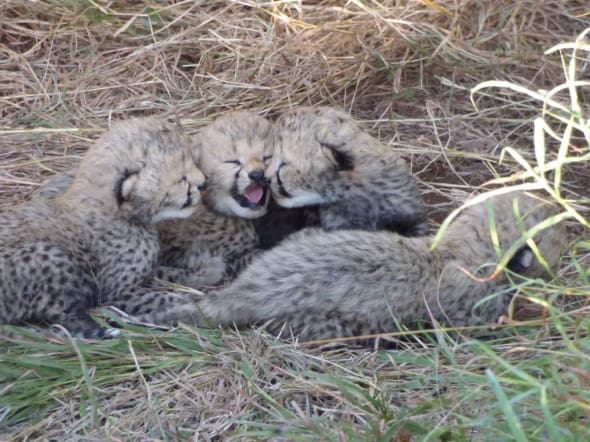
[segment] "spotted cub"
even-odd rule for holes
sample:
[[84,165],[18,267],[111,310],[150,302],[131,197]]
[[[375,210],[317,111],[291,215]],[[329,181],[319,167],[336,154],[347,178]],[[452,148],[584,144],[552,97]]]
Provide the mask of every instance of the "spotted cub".
[[[388,232],[334,231],[310,230],[294,234],[277,247],[257,258],[232,285],[200,301],[197,308],[206,319],[201,319],[200,325],[244,326],[267,323],[270,332],[287,337],[293,336],[303,341],[362,336],[397,331],[399,324],[410,327],[419,322],[435,321],[460,326],[494,323],[506,310],[511,299],[509,275],[517,279],[517,273],[532,278],[544,275],[546,271],[532,251],[534,243],[550,268],[555,266],[566,243],[564,223],[549,227],[533,236],[529,243],[523,240],[523,234],[557,211],[553,206],[537,197],[522,193],[491,197],[489,201],[468,207],[451,223],[437,247],[432,251],[433,237],[409,238]],[[488,278],[499,261],[517,241],[521,246],[509,256],[507,269],[493,278]],[[371,340],[360,338],[355,342],[365,344]]]
[[159,243],[155,224],[163,220],[189,217],[201,199],[198,191],[205,187],[205,177],[195,164],[194,154],[180,129],[163,121],[152,119],[136,119],[116,124],[94,144],[82,159],[72,184],[63,195],[48,199],[38,198],[0,213],[0,323],[8,324],[29,323],[59,323],[75,334],[90,337],[103,337],[104,331],[89,317],[88,308],[100,305],[114,305],[128,313],[147,314],[156,309],[160,312],[176,309],[175,299],[142,293],[135,289],[152,276],[158,261]]
[[[206,283],[195,287],[195,281],[189,277],[173,277],[170,272],[157,272],[157,278],[201,289],[218,282],[221,278],[214,270],[209,278],[205,276],[208,268],[216,268],[218,263],[224,266],[224,273],[226,277],[235,275],[250,259],[258,245],[255,219],[265,215],[270,200],[269,181],[264,172],[272,153],[271,136],[271,124],[264,118],[245,110],[227,112],[197,133],[193,139],[193,147],[199,154],[199,166],[208,178],[208,185],[202,196],[202,203],[190,218],[167,221],[158,225],[161,242],[161,261],[163,265],[199,272],[198,281]],[[36,192],[34,197],[51,198],[63,193],[69,186],[75,170],[58,174],[44,182]]]
[[233,277],[249,262],[258,245],[258,238],[255,227],[255,219],[265,215],[270,198],[269,181],[265,174],[265,168],[271,156],[271,125],[266,119],[244,110],[227,112],[207,126],[194,137],[195,148],[201,152],[199,166],[208,178],[208,188],[203,194],[203,205],[188,219],[172,221],[163,224],[159,229],[162,241],[162,261],[169,265],[191,269],[209,257],[222,258],[226,266],[226,277]]
[[194,139],[195,146],[201,153],[199,166],[208,177],[210,185],[207,192],[203,194],[203,201],[207,207],[219,214],[247,219],[259,218],[265,214],[270,195],[268,188],[270,181],[265,174],[265,169],[272,155],[271,134],[271,125],[266,119],[246,110],[238,110],[225,113],[203,129]]
[[390,230],[408,236],[420,236],[428,233],[426,210],[418,188],[404,161],[395,150],[382,144],[361,129],[348,113],[329,107],[300,107],[287,112],[279,117],[274,126],[274,155],[266,174],[272,177],[271,190],[279,206],[290,208],[319,206],[319,222],[324,229],[331,230],[341,229]]

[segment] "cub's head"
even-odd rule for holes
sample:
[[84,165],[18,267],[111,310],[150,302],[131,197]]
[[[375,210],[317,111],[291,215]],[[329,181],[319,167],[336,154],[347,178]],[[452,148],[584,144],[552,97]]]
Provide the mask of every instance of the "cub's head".
[[197,151],[193,151],[182,130],[177,126],[158,119],[145,118],[125,121],[116,124],[98,140],[81,161],[77,175],[65,198],[76,197],[80,200],[85,200],[94,205],[113,206],[114,212],[128,219],[151,224],[167,219],[183,218],[191,215],[200,200],[200,193],[206,186],[204,174],[196,167]]
[[347,192],[355,178],[355,165],[361,149],[365,147],[370,138],[361,130],[351,116],[346,113],[331,107],[301,107],[287,112],[280,116],[274,124],[273,158],[267,172],[272,178],[271,190],[278,204],[284,207],[299,207],[334,202]]
[[257,218],[266,214],[270,193],[268,189],[270,181],[265,174],[265,168],[272,155],[271,136],[271,125],[266,119],[244,110],[227,112],[207,126],[195,136],[195,146],[200,152],[199,166],[208,178],[208,189],[203,195],[203,202],[214,211],[224,215],[245,218]]
[[[559,212],[557,205],[550,202],[535,194],[522,192],[513,192],[508,194],[493,196],[487,200],[466,208],[449,227],[441,242],[446,242],[450,249],[468,251],[467,256],[472,258],[468,264],[479,263],[497,263],[510,251],[509,259],[505,266],[511,271],[531,277],[539,277],[546,274],[546,267],[536,258],[535,247],[550,269],[555,269],[561,255],[567,245],[566,229],[563,221],[543,229],[535,233],[532,229]],[[527,234],[531,237],[530,242],[522,240]],[[515,244],[521,245],[514,249]]]

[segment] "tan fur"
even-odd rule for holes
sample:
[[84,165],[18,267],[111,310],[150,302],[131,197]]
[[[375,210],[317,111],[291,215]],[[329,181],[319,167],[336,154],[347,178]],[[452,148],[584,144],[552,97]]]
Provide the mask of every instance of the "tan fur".
[[[257,258],[232,285],[202,300],[197,307],[206,318],[199,325],[244,326],[269,322],[268,330],[286,337],[294,336],[302,340],[328,339],[398,331],[396,322],[413,328],[417,322],[438,322],[457,326],[486,324],[497,320],[500,315],[505,314],[512,295],[506,270],[493,279],[487,279],[503,255],[522,235],[520,223],[528,230],[555,212],[555,208],[533,196],[517,193],[492,198],[490,202],[469,207],[450,225],[437,248],[431,252],[432,237],[410,238],[387,232],[335,231],[307,230],[293,235],[277,247]],[[566,244],[564,224],[558,224],[535,235],[534,240],[546,262],[554,269]],[[526,246],[510,257],[509,268],[531,278],[545,275],[545,270]],[[520,221],[513,210],[514,198],[521,214]],[[496,230],[490,228],[490,212],[495,220]],[[497,252],[493,237],[496,232],[499,239]],[[358,343],[367,343],[366,339],[358,339]]]
[[199,165],[210,181],[209,189],[203,196],[204,203],[211,209],[217,213],[228,216],[252,219],[263,216],[266,212],[266,206],[270,195],[266,191],[261,204],[244,207],[235,199],[245,193],[249,189],[256,186],[266,187],[270,183],[264,173],[266,165],[272,155],[271,134],[271,125],[267,120],[246,110],[229,112],[219,117],[212,123],[204,128],[195,138],[196,147],[202,152]]
[[280,206],[293,208],[318,205],[321,226],[328,230],[352,228],[366,230],[392,230],[410,236],[419,236],[428,233],[425,207],[417,187],[405,163],[393,148],[385,146],[362,130],[349,114],[330,107],[300,107],[282,114],[274,125],[274,155],[266,174],[272,177],[271,192]]
[[[260,204],[242,207],[235,197],[256,186],[267,188],[268,180],[264,173],[264,162],[270,159],[271,149],[270,124],[266,119],[244,110],[226,113],[204,128],[193,139],[194,150],[198,153],[198,165],[208,178],[207,188],[203,193],[203,202],[189,218],[160,223],[157,227],[162,240],[161,263],[168,268],[157,272],[157,277],[167,281],[201,289],[219,282],[224,275],[229,276],[234,275],[249,261],[259,243],[253,219],[261,217],[266,213],[270,192],[265,191]],[[68,188],[75,173],[74,170],[53,176],[43,183],[32,198],[51,198],[61,194]],[[232,162],[237,160],[241,165]],[[248,176],[253,173],[254,179]]]
[[[268,179],[264,174],[264,162],[269,160],[271,152],[270,123],[265,119],[245,110],[229,112],[219,117],[194,137],[195,148],[201,152],[199,165],[208,178],[208,188],[203,194],[203,204],[191,218],[164,223],[159,229],[162,240],[162,261],[169,265],[191,269],[209,257],[221,258],[226,266],[226,276],[234,276],[251,258],[258,244],[258,239],[255,228],[254,219],[265,215],[270,195],[268,188]],[[243,193],[255,187],[262,188],[263,194],[260,203],[243,206],[236,198],[243,200]]]
[[175,307],[167,304],[166,300],[140,293],[135,289],[151,277],[158,261],[159,246],[155,223],[162,220],[189,216],[200,201],[199,188],[204,187],[205,177],[195,165],[193,154],[181,130],[160,120],[150,119],[135,119],[115,125],[92,146],[82,160],[73,182],[63,196],[47,199],[37,198],[0,214],[0,323],[15,324],[25,322],[59,323],[76,333],[88,336],[101,336],[104,332],[88,316],[87,309],[99,305],[114,305],[131,314],[148,314],[156,307],[162,312]]

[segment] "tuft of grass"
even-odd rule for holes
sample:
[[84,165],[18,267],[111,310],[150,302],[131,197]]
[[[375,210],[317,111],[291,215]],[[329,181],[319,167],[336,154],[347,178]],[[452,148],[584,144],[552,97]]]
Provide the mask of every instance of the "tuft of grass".
[[[136,330],[118,340],[87,343],[65,341],[46,342],[23,336],[2,355],[0,377],[15,381],[5,385],[0,402],[3,428],[11,428],[13,438],[40,438],[50,433],[92,438],[103,437],[117,438],[132,434],[159,440],[191,437],[197,434],[231,439],[334,440],[395,440],[409,436],[423,440],[506,440],[522,433],[530,440],[557,433],[563,441],[587,433],[585,404],[590,400],[586,383],[590,365],[587,341],[579,339],[575,353],[562,343],[549,339],[533,342],[457,342],[445,337],[447,350],[440,346],[410,346],[402,350],[376,352],[354,349],[333,350],[287,346],[255,331],[241,334],[186,330],[155,333],[148,328],[140,336]],[[81,357],[91,369],[85,374]]]

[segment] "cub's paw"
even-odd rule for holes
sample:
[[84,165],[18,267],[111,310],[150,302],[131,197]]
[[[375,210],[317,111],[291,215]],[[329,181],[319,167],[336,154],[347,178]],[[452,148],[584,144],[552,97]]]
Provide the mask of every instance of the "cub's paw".
[[210,286],[217,285],[221,283],[226,275],[227,267],[224,259],[220,256],[211,256],[203,259],[199,266],[195,271],[197,277],[202,281],[203,285]]
[[57,336],[64,337],[70,337],[88,339],[109,339],[117,337],[121,334],[121,330],[113,328],[105,328],[95,325],[91,327],[67,329],[60,325],[55,324],[50,327],[51,333]]
[[157,270],[155,275],[156,279],[181,285],[199,290],[205,289],[208,287],[216,285],[222,282],[226,273],[226,265],[222,257],[218,256],[205,255],[200,257],[196,260],[192,261],[190,267],[184,268],[165,266],[160,266]]

